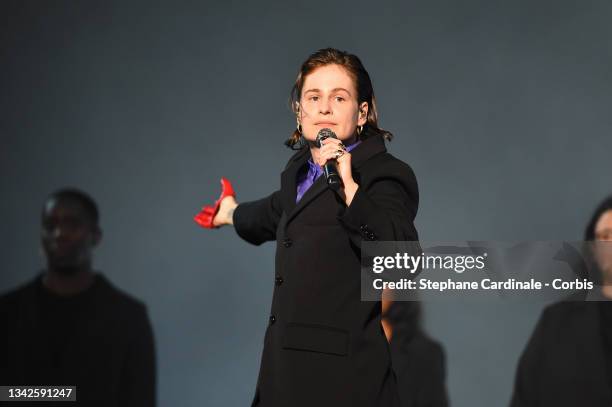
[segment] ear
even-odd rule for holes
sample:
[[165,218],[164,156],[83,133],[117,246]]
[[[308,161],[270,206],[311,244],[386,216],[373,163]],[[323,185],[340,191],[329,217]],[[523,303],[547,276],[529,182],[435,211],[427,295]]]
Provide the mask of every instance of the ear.
[[359,106],[359,112],[357,125],[359,126],[363,126],[367,123],[368,111],[369,107],[367,102],[362,102]]

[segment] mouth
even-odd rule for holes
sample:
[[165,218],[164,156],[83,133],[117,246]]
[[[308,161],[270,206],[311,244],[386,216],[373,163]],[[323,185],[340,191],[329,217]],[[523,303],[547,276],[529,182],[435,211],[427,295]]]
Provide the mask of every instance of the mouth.
[[50,255],[61,258],[66,257],[72,256],[77,249],[74,244],[68,242],[62,241],[54,241],[47,246],[47,250]]
[[320,126],[332,126],[336,125],[336,123],[328,122],[316,122],[315,125]]
[[49,251],[48,255],[56,259],[68,259],[74,257],[75,254],[73,250],[61,248],[60,249],[56,248],[55,248],[50,251]]

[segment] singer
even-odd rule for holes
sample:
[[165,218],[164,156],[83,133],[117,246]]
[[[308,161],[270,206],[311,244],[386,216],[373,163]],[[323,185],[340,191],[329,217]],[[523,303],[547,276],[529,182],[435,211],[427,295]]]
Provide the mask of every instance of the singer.
[[266,407],[360,406],[367,407],[399,406],[396,378],[391,366],[389,346],[381,325],[381,302],[360,301],[360,248],[362,240],[419,240],[413,222],[418,208],[418,192],[416,179],[410,167],[387,152],[384,141],[393,138],[390,133],[379,128],[373,87],[368,73],[357,56],[329,48],[317,51],[302,64],[291,93],[291,107],[296,116],[297,128],[285,143],[297,152],[290,158],[281,176],[279,190],[260,200],[238,204],[233,196],[222,196],[212,223],[213,227],[232,224],[240,237],[255,245],[276,240],[276,255],[273,297],[253,406]]

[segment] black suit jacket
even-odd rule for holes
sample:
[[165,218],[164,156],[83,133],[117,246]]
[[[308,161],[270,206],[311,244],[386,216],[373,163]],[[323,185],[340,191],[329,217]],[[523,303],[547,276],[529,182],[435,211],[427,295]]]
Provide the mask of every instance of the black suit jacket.
[[573,407],[578,406],[599,407],[612,406],[612,397],[601,328],[601,322],[599,302],[568,301],[555,304],[545,309],[520,360],[516,375],[515,387],[511,403],[511,407]]
[[396,378],[391,367],[389,347],[380,324],[381,302],[361,302],[360,297],[360,246],[362,240],[418,240],[413,223],[418,204],[418,193],[416,179],[410,167],[387,153],[383,137],[374,136],[365,140],[352,151],[353,174],[359,188],[349,208],[338,194],[327,188],[324,176],[320,177],[296,205],[296,176],[310,157],[309,149],[302,149],[292,157],[281,177],[281,189],[261,200],[240,204],[235,211],[233,219],[237,233],[247,241],[256,244],[276,239],[274,289],[269,324],[266,331],[259,376],[253,405],[268,407],[335,406],[369,406],[399,406]]

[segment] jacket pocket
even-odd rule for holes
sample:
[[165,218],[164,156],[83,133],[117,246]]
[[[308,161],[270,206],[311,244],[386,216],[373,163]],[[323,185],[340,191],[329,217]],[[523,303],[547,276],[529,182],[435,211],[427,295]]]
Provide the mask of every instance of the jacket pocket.
[[348,354],[349,336],[348,331],[342,329],[320,325],[312,324],[292,323],[288,323],[285,328],[285,334],[283,340],[283,349],[302,350],[343,356]]

